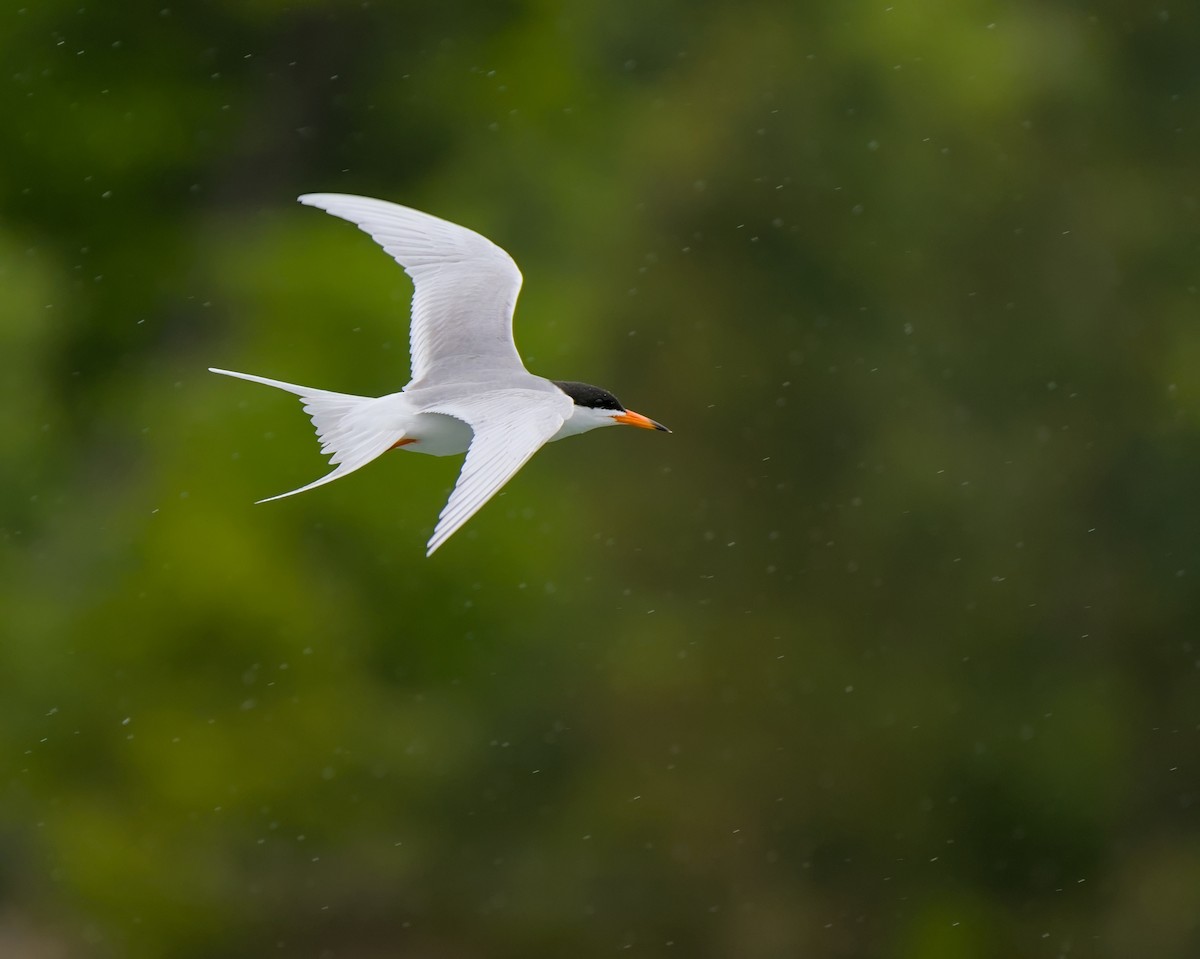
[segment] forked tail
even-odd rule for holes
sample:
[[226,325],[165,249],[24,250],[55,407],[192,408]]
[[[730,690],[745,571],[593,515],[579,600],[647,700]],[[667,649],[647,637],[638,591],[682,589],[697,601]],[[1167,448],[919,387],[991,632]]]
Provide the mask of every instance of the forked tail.
[[382,427],[378,418],[370,415],[377,399],[310,388],[241,372],[210,368],[210,372],[263,384],[290,392],[299,397],[316,430],[323,453],[330,454],[330,464],[337,468],[320,479],[294,490],[258,501],[267,502],[300,493],[328,483],[360,468],[384,453],[404,437],[403,432]]

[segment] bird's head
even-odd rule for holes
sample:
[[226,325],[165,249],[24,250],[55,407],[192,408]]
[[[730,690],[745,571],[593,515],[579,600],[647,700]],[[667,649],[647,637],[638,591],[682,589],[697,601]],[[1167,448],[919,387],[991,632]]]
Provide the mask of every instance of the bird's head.
[[554,381],[556,386],[574,402],[573,414],[557,435],[562,436],[571,435],[604,426],[627,425],[667,432],[671,432],[668,428],[641,414],[626,409],[613,394],[601,388],[587,384],[569,381]]

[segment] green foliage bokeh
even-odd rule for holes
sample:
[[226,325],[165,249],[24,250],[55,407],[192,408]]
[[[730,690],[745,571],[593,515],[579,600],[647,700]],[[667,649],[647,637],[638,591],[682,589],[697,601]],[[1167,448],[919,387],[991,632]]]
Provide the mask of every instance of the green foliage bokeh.
[[[593,2],[71,4],[49,0],[0,9],[0,609],[0,953],[17,957],[552,957],[1190,957],[1200,954],[1200,425],[1200,12],[1117,2]],[[396,390],[407,378],[408,278],[362,234],[293,200],[311,190],[390,198],[476,228],[511,252],[525,275],[516,339],[534,373],[599,383],[676,432],[608,431],[549,447],[430,561],[423,548],[459,463],[400,454],[294,500],[251,504],[317,477],[325,466],[293,397],[206,374],[213,365],[364,395]]]

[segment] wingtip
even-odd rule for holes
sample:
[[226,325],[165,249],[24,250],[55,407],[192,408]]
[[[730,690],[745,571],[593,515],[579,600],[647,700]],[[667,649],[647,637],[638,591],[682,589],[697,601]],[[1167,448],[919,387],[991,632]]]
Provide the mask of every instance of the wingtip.
[[326,210],[331,204],[340,200],[347,201],[358,199],[367,199],[348,194],[321,192],[315,192],[299,195],[296,200],[301,204]]

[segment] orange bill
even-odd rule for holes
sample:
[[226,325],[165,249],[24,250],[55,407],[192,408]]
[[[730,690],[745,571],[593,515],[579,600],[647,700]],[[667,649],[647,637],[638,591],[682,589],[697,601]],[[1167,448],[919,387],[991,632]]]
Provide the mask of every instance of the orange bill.
[[616,422],[627,425],[635,426],[640,428],[671,432],[668,428],[656,422],[641,414],[628,410],[626,410],[613,418],[617,421]]

